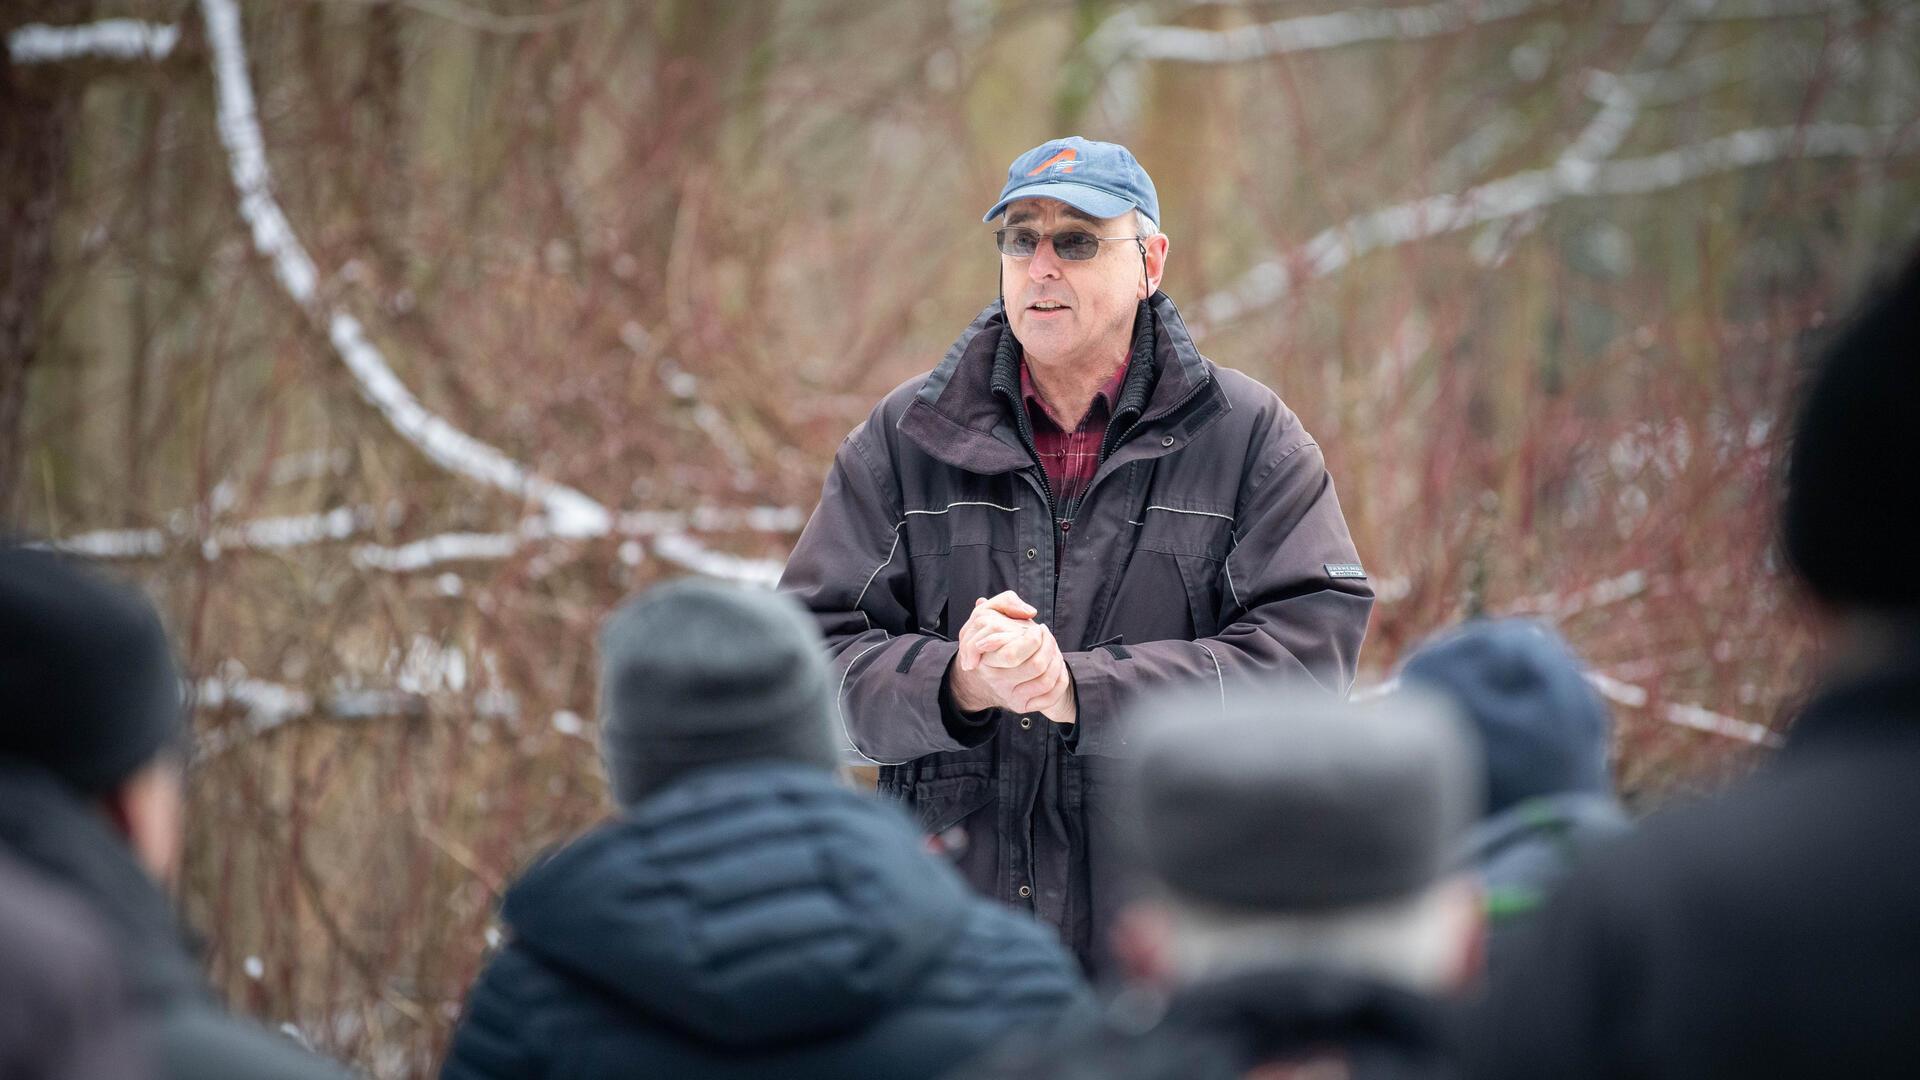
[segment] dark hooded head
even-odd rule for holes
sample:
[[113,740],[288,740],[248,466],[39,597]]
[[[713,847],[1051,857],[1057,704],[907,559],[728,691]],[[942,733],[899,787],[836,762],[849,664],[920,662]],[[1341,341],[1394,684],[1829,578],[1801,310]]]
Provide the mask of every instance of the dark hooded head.
[[628,807],[694,769],[753,761],[801,762],[832,770],[838,759],[832,723],[832,695],[822,642],[815,625],[798,603],[787,595],[687,578],[655,587],[613,613],[601,632],[601,742],[604,762],[615,800]]
[[1920,505],[1920,469],[1914,468],[1914,422],[1920,415],[1920,256],[1915,256],[1889,285],[1878,290],[1823,354],[1807,384],[1789,454],[1783,518],[1783,546],[1788,561],[1812,593],[1834,608],[1886,615],[1909,621],[1920,618],[1920,571],[1909,514]]
[[135,589],[113,583],[62,556],[10,543],[0,549],[0,692],[7,706],[0,722],[0,760],[42,768],[81,793],[96,796],[110,791],[165,751],[179,749],[184,735],[181,684],[165,634],[152,605]]

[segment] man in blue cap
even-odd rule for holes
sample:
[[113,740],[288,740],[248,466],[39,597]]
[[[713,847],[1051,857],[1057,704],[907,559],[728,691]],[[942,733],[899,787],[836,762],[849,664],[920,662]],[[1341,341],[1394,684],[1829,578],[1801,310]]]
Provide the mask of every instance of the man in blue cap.
[[902,383],[842,445],[781,583],[817,616],[835,664],[837,714],[855,751],[880,767],[880,789],[903,800],[976,888],[1049,922],[1087,963],[1118,901],[1119,856],[1107,834],[1114,763],[1131,755],[1118,715],[1138,692],[1193,679],[1213,684],[1224,706],[1248,676],[1295,676],[1343,693],[1351,680],[1373,597],[1317,445],[1271,389],[1201,356],[1161,285],[1169,249],[1152,180],[1125,147],[1073,137],[1046,142],[1015,159],[985,221],[999,220],[1000,298],[982,310],[933,371]]

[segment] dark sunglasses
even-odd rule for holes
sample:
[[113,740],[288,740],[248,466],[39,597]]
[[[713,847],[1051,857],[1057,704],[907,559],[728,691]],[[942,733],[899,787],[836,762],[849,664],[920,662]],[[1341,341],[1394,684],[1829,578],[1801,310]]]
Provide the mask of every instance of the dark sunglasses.
[[1023,259],[1033,257],[1042,241],[1050,239],[1056,256],[1065,261],[1087,261],[1099,254],[1101,243],[1133,240],[1137,242],[1142,238],[1137,236],[1101,237],[1082,230],[1069,230],[1045,235],[1028,227],[1010,226],[997,229],[994,234],[999,252],[1009,257]]

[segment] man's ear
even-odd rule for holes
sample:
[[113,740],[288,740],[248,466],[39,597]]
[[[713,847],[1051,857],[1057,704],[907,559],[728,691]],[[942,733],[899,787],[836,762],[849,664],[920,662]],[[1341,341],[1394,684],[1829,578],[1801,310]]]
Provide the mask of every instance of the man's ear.
[[99,809],[151,876],[170,887],[177,875],[181,848],[183,788],[182,766],[170,755],[163,755],[145,765],[112,790],[95,799]]
[[1123,908],[1117,915],[1110,933],[1113,954],[1125,982],[1170,988],[1175,982],[1172,917],[1163,905],[1150,901],[1136,901]]
[[1170,244],[1169,238],[1163,233],[1147,238],[1144,242],[1143,261],[1144,265],[1143,282],[1143,291],[1138,299],[1146,299],[1159,289],[1163,277]]
[[1489,931],[1484,893],[1478,882],[1464,876],[1444,886],[1452,893],[1449,902],[1455,914],[1458,946],[1455,956],[1455,968],[1447,980],[1447,990],[1456,993],[1466,993],[1478,985],[1485,972]]

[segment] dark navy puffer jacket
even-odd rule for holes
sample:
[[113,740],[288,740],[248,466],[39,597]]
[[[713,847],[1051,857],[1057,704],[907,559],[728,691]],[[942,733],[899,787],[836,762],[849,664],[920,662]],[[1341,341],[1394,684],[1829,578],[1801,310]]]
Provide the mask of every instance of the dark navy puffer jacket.
[[545,860],[508,891],[502,913],[512,938],[476,982],[441,1076],[446,1079],[557,1077],[911,1077],[936,1075],[1015,1030],[1052,1024],[1087,1002],[1077,967],[1048,928],[969,892],[951,868],[925,853],[921,837],[898,811],[842,787],[827,773],[799,766],[757,765],[695,772]]

